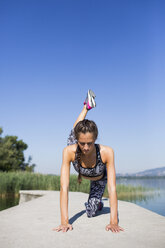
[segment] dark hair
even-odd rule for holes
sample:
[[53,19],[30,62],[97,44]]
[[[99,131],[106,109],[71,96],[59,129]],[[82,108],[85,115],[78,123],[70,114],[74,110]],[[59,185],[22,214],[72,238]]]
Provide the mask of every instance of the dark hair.
[[[96,140],[98,136],[98,129],[96,123],[94,121],[86,119],[83,120],[78,122],[74,128],[74,133],[77,140],[79,139],[79,137],[80,133],[84,133],[84,134],[88,132],[93,133],[94,139]],[[79,146],[80,145],[78,145],[76,153],[76,159],[78,162],[79,173],[78,178],[78,183],[80,184],[82,180],[80,172],[80,164],[81,150]]]

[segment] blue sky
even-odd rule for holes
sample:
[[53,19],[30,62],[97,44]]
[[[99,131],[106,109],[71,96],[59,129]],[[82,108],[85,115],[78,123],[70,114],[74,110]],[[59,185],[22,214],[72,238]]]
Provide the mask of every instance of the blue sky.
[[[83,102],[86,96],[87,90],[91,89],[95,92],[97,107],[88,112],[87,118],[95,121],[98,126],[99,132],[98,143],[112,147],[115,153],[115,167],[117,173],[134,172],[152,168],[165,166],[165,157],[164,153],[165,141],[165,107],[164,93],[165,87],[165,18],[164,14],[165,2],[158,0],[122,0],[108,1],[74,0],[44,1],[40,0],[8,1],[0,0],[0,7],[0,126],[4,130],[3,135],[15,135],[29,145],[25,153],[26,158],[31,155],[36,166],[35,172],[60,174],[62,158],[62,151],[65,146],[71,128],[83,106]],[[72,167],[70,173],[76,173]]]

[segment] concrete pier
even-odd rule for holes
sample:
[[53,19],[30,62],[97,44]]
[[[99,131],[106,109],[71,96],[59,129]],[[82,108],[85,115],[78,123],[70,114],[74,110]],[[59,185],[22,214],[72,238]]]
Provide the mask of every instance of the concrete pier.
[[73,227],[72,231],[68,230],[66,233],[53,231],[52,229],[60,225],[60,191],[20,191],[20,205],[4,210],[0,212],[0,247],[3,248],[78,248],[76,247],[87,248],[92,247],[99,248],[103,247],[108,248],[165,248],[165,217],[143,208],[135,204],[118,200],[119,226],[123,227],[125,232],[114,233],[105,230],[106,225],[109,224],[110,218],[109,200],[103,197],[104,204],[104,208],[100,211],[98,215],[92,218],[87,217],[84,204],[88,198],[88,194],[77,192],[69,192],[69,222]]

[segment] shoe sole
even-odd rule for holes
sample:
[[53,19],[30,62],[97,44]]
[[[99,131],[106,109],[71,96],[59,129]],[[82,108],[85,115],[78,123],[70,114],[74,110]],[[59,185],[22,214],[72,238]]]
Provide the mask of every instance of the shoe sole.
[[96,103],[94,99],[96,96],[92,90],[88,90],[88,94],[89,104],[92,108],[95,107],[96,107]]
[[95,98],[96,96],[92,90],[90,90],[92,89],[88,90],[89,94],[93,97]]

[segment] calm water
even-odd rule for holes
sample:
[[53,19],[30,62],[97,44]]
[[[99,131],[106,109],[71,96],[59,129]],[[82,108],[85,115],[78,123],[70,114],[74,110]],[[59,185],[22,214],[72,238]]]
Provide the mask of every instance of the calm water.
[[131,185],[136,186],[142,186],[152,188],[154,189],[154,194],[151,195],[142,200],[132,200],[132,202],[140,206],[150,210],[159,214],[163,216],[165,216],[165,178],[159,178],[161,179],[156,178],[150,179],[134,179],[124,178],[122,179],[118,179],[116,180],[117,184]]
[[[126,178],[120,179],[116,178],[118,179],[116,180],[117,184],[131,185],[136,186],[142,186],[152,188],[154,189],[154,193],[151,195],[149,195],[139,200],[140,199],[136,200],[138,199],[128,200],[140,206],[150,210],[159,214],[163,216],[165,216],[165,178],[159,179],[130,179]],[[0,210],[1,210],[17,205],[19,202],[19,197],[15,198],[12,196],[10,196],[10,197],[6,199],[1,199],[0,197]]]

